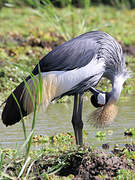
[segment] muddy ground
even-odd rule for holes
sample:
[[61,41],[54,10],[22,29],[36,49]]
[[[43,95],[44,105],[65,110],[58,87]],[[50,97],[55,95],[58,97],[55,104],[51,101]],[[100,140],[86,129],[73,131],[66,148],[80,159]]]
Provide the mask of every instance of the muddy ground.
[[[121,150],[117,149],[115,149],[111,152],[108,153],[103,151],[93,150],[89,149],[87,153],[81,153],[77,152],[66,159],[66,161],[67,165],[60,170],[57,174],[60,176],[66,176],[70,174],[73,174],[74,176],[73,180],[96,180],[101,179],[99,176],[99,175],[103,177],[102,179],[105,179],[110,180],[117,176],[120,169],[125,169],[129,170],[134,171],[135,163],[133,159],[132,163],[127,160],[124,153],[123,153],[125,149],[128,149],[130,151],[135,151],[135,146],[129,145],[125,145],[125,148]],[[47,167],[43,162],[45,161],[44,158],[46,159],[45,157],[41,160],[43,161],[39,160],[36,162],[35,163],[35,167],[40,167],[40,170],[41,172],[48,168],[48,164]],[[41,165],[41,161],[44,165],[42,167]],[[33,169],[35,172],[35,169],[33,165]],[[41,178],[39,177],[39,179],[43,179]]]
[[[62,155],[58,156],[42,155],[39,159],[35,160],[31,167],[30,173],[29,174],[29,178],[34,177],[35,180],[42,180],[44,179],[43,174],[50,174],[50,173],[60,178],[61,177],[66,177],[70,175],[71,175],[73,180],[111,180],[119,175],[120,170],[129,171],[134,174],[135,172],[135,162],[134,158],[128,159],[125,153],[125,150],[129,152],[135,152],[135,145],[132,145],[126,144],[124,148],[123,149],[115,148],[114,147],[113,151],[105,152],[105,150],[91,150],[93,149],[84,147],[79,149],[79,150],[70,152],[62,153]],[[17,163],[17,161],[12,164],[13,165],[8,167],[6,173],[13,176],[13,175],[16,176],[16,172],[17,168],[21,167],[19,160]],[[56,179],[54,178],[49,178],[52,179]]]
[[[53,39],[54,38],[58,39],[56,41],[52,40],[51,41],[45,40],[43,40],[41,36],[35,37],[25,38],[20,35],[16,34],[12,34],[8,36],[8,40],[14,42],[15,42],[20,46],[28,46],[35,47],[35,46],[43,48],[48,48],[53,49],[59,45],[65,42],[64,38],[62,36],[55,34],[57,33],[52,32],[51,31],[50,36]],[[135,44],[130,45],[126,45],[121,42],[119,42],[121,45],[125,54],[132,56],[135,56]],[[2,44],[6,44],[7,39],[4,38],[6,37],[0,36],[0,41]],[[10,51],[9,54],[10,56]]]

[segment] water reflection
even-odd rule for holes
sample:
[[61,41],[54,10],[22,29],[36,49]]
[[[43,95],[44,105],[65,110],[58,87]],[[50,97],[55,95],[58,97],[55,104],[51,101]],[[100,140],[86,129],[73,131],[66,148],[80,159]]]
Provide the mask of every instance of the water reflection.
[[[83,116],[84,128],[88,135],[85,139],[85,142],[89,144],[90,145],[95,145],[100,147],[104,143],[109,143],[110,146],[114,146],[116,144],[120,144],[121,146],[126,143],[128,143],[134,141],[134,139],[128,137],[124,137],[124,129],[134,127],[135,109],[135,97],[123,97],[125,98],[121,98],[119,105],[119,111],[114,123],[111,126],[104,129],[95,129],[97,128],[91,126],[89,122],[87,121],[88,117],[88,115],[95,109],[90,105],[89,101],[85,101],[84,103],[83,112]],[[63,132],[73,131],[71,122],[73,106],[72,104],[51,104],[46,111],[47,112],[40,112],[37,117],[35,134],[48,135],[53,135],[58,133]],[[23,143],[24,141],[23,133],[21,123],[17,123],[16,125],[12,126],[6,128],[1,122],[0,124],[0,145],[3,147],[13,147],[13,148]],[[96,138],[96,132],[100,130],[101,131],[105,131],[106,133],[106,138],[105,138],[101,141]],[[28,132],[30,131],[31,125],[31,117],[30,117],[26,119],[26,124]]]

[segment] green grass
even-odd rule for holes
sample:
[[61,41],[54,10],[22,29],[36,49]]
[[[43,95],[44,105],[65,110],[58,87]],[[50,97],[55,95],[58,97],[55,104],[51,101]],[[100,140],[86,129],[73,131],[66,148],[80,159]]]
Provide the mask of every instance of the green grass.
[[[66,32],[71,36],[72,36],[72,23],[71,18],[73,18],[72,15],[72,10],[74,14],[74,26],[75,36],[83,32],[89,31],[92,30],[102,30],[108,32],[118,40],[122,42],[127,44],[131,44],[135,42],[135,38],[134,21],[131,21],[131,16],[134,20],[135,15],[135,11],[133,10],[118,10],[114,8],[112,8],[108,6],[98,6],[96,7],[90,7],[87,12],[87,16],[86,20],[84,17],[85,9],[73,8],[66,8],[60,9],[54,8],[55,14],[53,12],[49,12],[50,17],[46,17],[49,15],[46,13],[46,9],[42,9],[42,11],[39,10],[26,7],[27,8],[2,8],[0,15],[0,19],[2,23],[1,30],[0,30],[2,35],[3,34],[9,33],[9,35],[15,33],[22,35],[24,37],[29,37],[32,35],[36,36],[37,34],[36,33],[37,29],[43,33],[41,34],[44,34],[50,31],[56,31],[57,29],[61,30],[56,32],[61,35],[62,34],[62,30],[60,27],[55,27],[54,24],[58,25],[56,21],[52,20],[53,15],[58,15],[58,21],[62,22],[63,25]],[[79,21],[80,23],[80,27],[83,23],[83,19],[85,19],[85,26],[83,28],[80,33]],[[48,23],[48,18],[49,18],[49,22]],[[59,26],[61,26],[60,23]]]
[[[32,174],[30,171],[32,167],[31,167],[35,162],[36,161],[40,163],[41,160],[41,166],[42,164],[42,160],[46,165],[49,163],[54,165],[52,167],[50,166],[47,171],[43,174],[41,175],[54,178],[63,179],[54,175],[54,174],[67,165],[67,161],[69,156],[75,153],[77,149],[74,146],[75,140],[73,137],[72,133],[62,133],[57,135],[49,137],[50,136],[37,136],[35,135],[34,137],[30,136],[32,141],[31,143],[41,145],[39,144],[44,144],[44,148],[40,148],[39,150],[31,151],[29,151],[29,156],[26,158],[24,154],[22,154],[23,147],[24,145],[20,148],[15,150],[13,149],[1,149],[0,147],[0,178],[5,178],[13,179],[19,177],[23,178],[24,177],[29,179],[30,178],[39,176],[35,174],[38,173],[38,168],[40,167],[37,167],[35,172],[32,171]],[[41,158],[46,157],[46,162]],[[81,153],[84,154],[83,150]],[[68,153],[66,155],[65,151],[66,152]],[[73,177],[72,175],[69,177]],[[10,169],[11,167],[11,170],[7,170]],[[47,157],[51,156],[50,157],[50,158]]]
[[124,169],[122,169],[118,171],[118,173],[117,180],[124,180],[122,179],[126,180],[130,180],[135,179],[135,175],[132,171]]
[[[71,133],[62,133],[51,137],[47,136],[41,136],[37,135],[33,137],[33,143],[37,145],[43,144],[43,148],[39,148],[38,150],[30,151],[29,156],[26,161],[24,155],[20,153],[19,149],[4,149],[0,148],[0,178],[2,179],[6,178],[13,179],[19,177],[23,180],[25,178],[30,179],[34,179],[42,176],[46,179],[70,180],[74,178],[74,175],[70,174],[66,177],[57,175],[61,170],[68,168],[70,164],[73,165],[72,163],[77,160],[81,162],[84,156],[89,159],[89,163],[93,158],[97,159],[104,155],[107,160],[107,162],[111,161],[111,157],[124,159],[128,161],[130,166],[134,167],[135,151],[130,151],[126,148],[122,148],[119,152],[115,154],[111,153],[106,153],[102,154],[100,151],[99,155],[94,147],[93,149],[86,146],[79,148],[74,146],[75,140]],[[123,169],[119,168],[114,178],[119,179],[119,180],[124,179],[128,177],[127,179],[131,179],[135,177],[134,169]],[[106,166],[106,160],[102,165],[104,169]],[[103,175],[99,173],[98,176],[100,177]],[[94,156],[96,151],[96,157]],[[84,165],[85,163],[84,159],[83,161]]]
[[[66,40],[85,32],[92,30],[100,30],[105,31],[115,37],[118,41],[123,43],[127,45],[135,44],[135,34],[134,21],[131,21],[131,16],[134,20],[135,16],[135,11],[126,9],[120,10],[106,6],[100,6],[93,6],[86,9],[76,8],[69,6],[65,8],[59,9],[53,7],[52,13],[49,5],[45,9],[37,8],[39,9],[34,9],[27,7],[19,8],[2,8],[0,14],[0,20],[1,24],[0,33],[0,60],[1,64],[0,69],[0,81],[1,85],[0,90],[2,98],[1,100],[10,93],[13,88],[22,81],[24,77],[25,77],[29,74],[18,69],[18,67],[13,67],[11,62],[16,63],[22,65],[25,69],[26,67],[31,71],[41,58],[52,49],[51,45],[44,48],[38,45],[33,47],[29,44],[32,42],[37,43],[41,42],[52,43],[60,44]],[[134,73],[133,77],[127,81],[125,87],[123,91],[124,94],[128,93],[132,93],[135,89],[134,84]],[[133,57],[128,57],[127,60],[129,69],[134,71],[134,61],[135,61]],[[59,37],[63,38],[59,42]],[[103,90],[105,88],[103,82]],[[132,86],[128,86],[128,84],[132,84]]]
[[[10,7],[14,6],[18,5],[16,6],[21,6],[26,5],[32,7],[37,8],[37,7],[47,3],[49,3],[47,2],[52,0],[40,0],[42,1],[34,0],[35,1],[31,0],[21,0],[23,1],[15,0],[1,0],[0,5],[2,8],[5,5]],[[135,8],[135,0],[112,0],[114,1],[110,0],[97,0],[96,3],[97,4],[107,4],[117,8]],[[55,0],[51,2],[55,3],[53,4],[58,3],[57,6],[62,7],[68,6],[69,2],[70,3],[76,6],[82,7],[89,6],[94,3],[95,3],[95,0],[75,0],[77,1],[69,0]],[[41,2],[43,3],[40,3]]]

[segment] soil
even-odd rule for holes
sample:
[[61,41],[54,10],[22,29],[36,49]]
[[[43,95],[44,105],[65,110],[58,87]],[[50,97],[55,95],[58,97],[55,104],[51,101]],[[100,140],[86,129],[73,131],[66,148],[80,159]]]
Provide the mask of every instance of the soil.
[[[64,38],[63,37],[58,35],[54,32],[50,32],[49,34],[50,38],[49,40],[43,40],[41,36],[39,35],[37,35],[37,37],[32,36],[25,38],[22,36],[21,35],[12,33],[8,35],[8,41],[17,43],[20,46],[27,46],[36,47],[34,46],[44,48],[50,48],[52,49],[61,44],[65,42]],[[6,45],[7,41],[7,40],[4,36],[0,35],[0,41],[1,43]]]
[[[46,48],[54,49],[57,46],[65,42],[64,38],[62,36],[58,35],[54,32],[50,32],[50,38],[51,36],[53,40],[53,37],[57,38],[57,41],[51,40],[53,41],[43,40],[41,39],[40,35],[37,37],[31,37],[26,39],[21,36],[17,34],[11,34],[8,38],[8,40],[16,42],[19,46],[26,46],[28,45],[32,47],[37,46],[37,47]],[[130,45],[126,45],[121,42],[118,42],[121,44],[124,54],[128,55],[133,56],[135,57],[135,44]],[[6,39],[2,36],[0,36],[0,42],[3,42],[1,43],[6,44]],[[10,56],[10,51],[9,54]]]
[[[48,168],[57,167],[56,169],[56,173],[55,174],[59,176],[67,176],[71,174],[73,175],[73,180],[98,180],[102,178],[98,176],[100,176],[104,177],[101,179],[110,180],[111,180],[118,175],[118,170],[124,169],[128,170],[135,171],[135,163],[133,159],[130,163],[128,161],[124,153],[123,153],[126,148],[130,151],[135,151],[135,145],[132,145],[126,144],[124,148],[121,150],[117,148],[115,149],[111,152],[107,152],[96,150],[91,150],[89,147],[87,153],[83,153],[86,151],[79,151],[73,152],[69,154],[65,154],[58,158],[54,157],[52,157],[51,158],[58,159],[52,163],[52,162],[48,163],[48,159],[51,157],[44,156],[37,160],[32,167],[32,169],[31,173],[35,175],[36,179],[41,180],[42,180],[42,177],[39,177],[38,174],[42,174],[46,172],[47,172]],[[64,164],[62,168],[61,164],[59,168],[58,167],[60,161]],[[55,171],[55,168],[52,169]],[[37,168],[38,166],[38,170],[37,172]]]
[[[48,47],[46,48],[50,48],[52,49],[61,44],[65,42],[63,37],[61,36],[56,35],[55,33],[51,33],[51,36],[56,37],[57,37],[58,41],[53,41],[49,42],[38,39],[38,40],[34,38],[28,40],[27,43],[32,46],[38,46],[43,48]],[[121,45],[123,50],[124,54],[131,56],[134,56],[135,58],[135,44],[130,45],[126,45],[120,42]]]
[[[42,48],[50,48],[52,49],[65,42],[64,38],[61,36],[56,35],[58,34],[52,33],[51,34],[52,37],[57,37],[58,40],[56,41],[50,41],[40,40],[40,37],[39,39],[33,38],[31,38],[26,41],[22,40],[23,41],[17,41],[22,43],[19,44],[23,45],[27,45],[25,44],[32,46],[32,47],[34,46],[38,46]],[[126,45],[121,42],[119,43],[121,44],[124,54],[135,57],[135,44],[130,45]]]
[[135,57],[135,44],[129,45],[125,45],[121,43],[120,43],[122,47],[124,54]]

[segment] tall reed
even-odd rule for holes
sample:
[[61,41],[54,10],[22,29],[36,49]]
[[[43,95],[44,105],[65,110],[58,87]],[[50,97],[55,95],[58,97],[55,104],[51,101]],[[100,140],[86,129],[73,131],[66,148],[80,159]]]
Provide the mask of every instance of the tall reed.
[[[93,0],[76,0],[77,1],[72,1],[72,5],[74,5],[78,7],[78,6],[81,7],[85,7],[86,3],[87,5],[94,4],[102,4],[100,3],[105,4],[111,5],[118,8],[124,8],[122,7],[129,8],[135,8],[135,0],[95,0],[97,1]],[[8,6],[13,7],[9,5],[15,5],[20,6],[25,5],[33,7],[31,8],[36,8],[45,4],[49,1],[47,0],[20,0],[22,1],[18,0],[1,0],[0,3],[0,7],[7,5]],[[50,0],[50,2],[59,7],[64,7],[68,6],[69,1],[67,0]],[[87,1],[87,3],[85,2]]]
[[[42,99],[42,78],[39,64],[38,63],[38,68],[39,76],[38,74],[39,79],[38,84],[36,83],[34,77],[33,79],[33,74],[31,75],[31,79],[32,78],[35,89],[35,95],[34,99],[32,96],[33,107],[34,107],[33,117],[31,130],[31,134],[30,139],[29,139],[27,148],[26,153],[26,158],[28,157],[32,143],[32,140],[35,128],[36,120],[37,112],[40,108],[41,103]],[[37,103],[38,99],[40,93],[40,98],[39,107]]]
[[[42,99],[42,78],[39,64],[38,67],[38,72],[39,70],[38,79],[38,85],[37,82],[35,80],[34,75],[31,73],[30,75],[33,82],[33,83],[35,90],[35,97],[34,97],[28,84],[26,80],[25,79],[23,80],[26,88],[32,100],[34,112],[33,110],[33,116],[32,120],[31,131],[29,135],[27,137],[26,130],[25,122],[24,120],[20,106],[18,101],[14,94],[12,92],[13,97],[15,100],[20,111],[22,126],[23,131],[24,133],[25,141],[22,147],[20,148],[22,149],[26,149],[25,155],[25,159],[27,159],[29,155],[30,149],[32,144],[32,140],[35,128],[37,112],[40,108],[41,103]],[[38,107],[37,100],[38,102],[39,93],[40,95],[39,105]],[[22,69],[20,66],[19,67]]]
[[89,10],[90,0],[84,0],[83,3],[84,8],[80,9],[78,9],[75,13],[74,9],[75,9],[72,5],[73,1],[72,0],[68,0],[66,1],[67,5],[65,13],[63,14],[60,13],[61,9],[59,12],[58,10],[51,2],[50,0],[43,0],[44,4],[41,5],[36,8],[38,9],[35,9],[35,13],[46,21],[44,22],[46,23],[50,26],[48,27],[52,27],[55,32],[60,35],[66,40],[68,40],[87,31],[88,31],[87,22],[89,15]]

